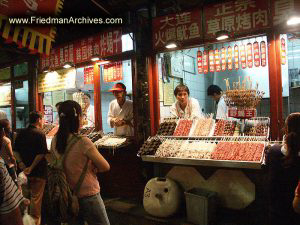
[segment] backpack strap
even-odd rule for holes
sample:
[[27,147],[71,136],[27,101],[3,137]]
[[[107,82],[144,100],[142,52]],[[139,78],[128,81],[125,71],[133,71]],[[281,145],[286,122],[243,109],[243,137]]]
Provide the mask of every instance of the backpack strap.
[[[80,140],[81,140],[81,137],[76,135],[73,135],[69,143],[66,148],[66,150],[63,156],[62,162],[63,168],[65,165],[65,161],[68,154],[71,150],[74,145]],[[82,183],[85,177],[87,171],[89,159],[87,157],[87,160],[80,176],[78,181],[75,186],[73,192],[74,195],[77,195],[80,189]]]

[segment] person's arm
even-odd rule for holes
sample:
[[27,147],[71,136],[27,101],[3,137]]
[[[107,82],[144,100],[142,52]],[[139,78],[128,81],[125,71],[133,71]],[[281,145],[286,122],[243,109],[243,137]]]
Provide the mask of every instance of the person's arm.
[[93,163],[98,170],[98,172],[104,172],[110,170],[110,166],[108,162],[105,159],[99,152],[96,148],[97,147],[91,147],[86,153],[87,157],[92,160]]
[[171,117],[178,117],[176,107],[176,101],[175,104],[174,102],[170,108]]
[[106,117],[108,117],[107,121],[111,128],[114,128],[116,118],[114,118],[114,116],[112,112],[112,102],[110,102],[109,107],[108,116]]
[[300,214],[300,180],[298,184],[298,185],[295,191],[295,196],[293,202],[293,207],[295,211],[296,212]]
[[31,173],[32,171],[41,160],[45,158],[45,154],[37,154],[35,158],[31,165],[25,169],[24,168],[24,173],[27,175]]
[[11,142],[9,141],[6,146],[6,152],[9,157],[11,163],[15,165],[16,167],[16,159],[13,153],[12,149]]

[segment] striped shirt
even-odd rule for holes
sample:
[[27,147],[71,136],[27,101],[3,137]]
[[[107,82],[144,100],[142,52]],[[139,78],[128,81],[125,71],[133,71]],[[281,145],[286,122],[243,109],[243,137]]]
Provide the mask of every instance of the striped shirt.
[[0,158],[0,214],[5,214],[9,213],[17,208],[22,201],[24,200],[23,196],[21,192],[18,188],[13,181],[6,168],[4,162],[2,158]]

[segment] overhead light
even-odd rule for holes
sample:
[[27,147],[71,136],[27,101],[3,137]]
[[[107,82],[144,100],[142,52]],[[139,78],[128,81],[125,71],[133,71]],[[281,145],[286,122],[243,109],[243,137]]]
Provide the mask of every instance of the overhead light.
[[93,56],[91,59],[91,61],[96,62],[94,61],[99,61],[101,59],[97,56]]
[[102,65],[110,63],[111,62],[107,60],[105,61],[106,60],[98,62],[97,61],[97,65]]
[[228,31],[224,30],[216,32],[216,39],[219,40],[224,40],[229,38],[229,34]]
[[175,42],[171,42],[167,43],[165,47],[169,49],[177,48],[178,46],[179,45]]
[[72,63],[68,62],[67,62],[65,63],[64,63],[63,67],[66,69],[73,67]]
[[300,24],[300,17],[298,16],[294,16],[290,17],[287,21],[287,25],[295,25]]

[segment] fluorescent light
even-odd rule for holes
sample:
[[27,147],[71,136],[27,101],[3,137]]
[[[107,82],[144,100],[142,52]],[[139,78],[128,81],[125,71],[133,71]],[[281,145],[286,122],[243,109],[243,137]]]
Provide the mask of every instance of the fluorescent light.
[[69,64],[65,64],[63,67],[66,69],[73,67]]
[[165,47],[169,49],[176,48],[177,46],[178,45],[174,42],[170,43],[168,43]]
[[295,25],[300,24],[300,17],[290,17],[292,18],[288,19],[287,24],[288,25]]
[[101,59],[99,57],[95,56],[96,57],[92,57],[91,60],[91,61],[96,62],[94,61],[99,61]]
[[223,34],[223,35],[217,37],[216,39],[219,40],[224,40],[228,38],[229,36],[227,34]]
[[110,63],[110,61],[102,61],[97,63],[98,65],[102,65]]

